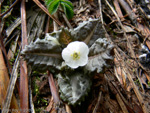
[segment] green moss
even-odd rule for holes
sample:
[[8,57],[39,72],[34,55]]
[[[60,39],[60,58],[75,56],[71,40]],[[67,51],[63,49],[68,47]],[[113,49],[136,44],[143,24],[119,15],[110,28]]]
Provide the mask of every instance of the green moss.
[[9,8],[9,6],[3,6],[1,12],[2,10],[2,13],[8,10]]
[[41,111],[41,109],[39,108],[36,109],[35,107],[35,112],[38,113],[42,112]]
[[150,88],[150,82],[148,80],[148,85]]
[[35,77],[37,78],[33,81],[32,87],[33,85],[33,95],[37,95],[38,97],[39,93],[39,87],[36,83],[35,81],[38,79],[39,81],[39,77]]
[[14,61],[15,63],[15,58],[13,58],[9,60],[11,66],[12,64],[13,66]]
[[45,104],[46,107],[48,105],[48,101],[42,98],[41,97],[41,102]]
[[44,99],[39,97],[37,103],[35,103],[39,106],[42,105],[47,106],[48,105],[48,101]]

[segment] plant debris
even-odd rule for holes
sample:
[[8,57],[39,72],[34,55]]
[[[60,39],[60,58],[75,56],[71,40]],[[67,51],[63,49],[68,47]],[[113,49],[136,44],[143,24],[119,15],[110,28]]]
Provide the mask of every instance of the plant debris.
[[[50,15],[44,3],[44,0],[35,0],[26,2],[23,0],[20,2],[17,0],[11,0],[9,3],[8,0],[1,0],[0,23],[1,26],[0,31],[0,48],[3,53],[5,63],[8,68],[8,72],[10,76],[10,80],[5,97],[0,96],[0,100],[4,102],[0,104],[1,108],[1,111],[7,110],[6,112],[13,110],[14,107],[10,106],[11,98],[8,97],[16,96],[17,101],[21,108],[16,107],[20,113],[23,109],[27,108],[28,112],[35,113],[33,112],[40,113],[47,112],[51,113],[55,112],[82,113],[149,113],[150,109],[150,72],[149,68],[150,56],[150,28],[149,24],[150,14],[150,4],[149,0],[77,0],[70,0],[74,7],[74,15],[72,19],[68,20],[65,17],[65,12],[58,8],[57,15]],[[53,32],[56,28],[55,24],[58,23],[58,32],[63,26],[72,29],[76,28],[82,21],[87,21],[91,18],[100,20],[101,27],[99,29],[99,35],[101,35],[101,30],[105,31],[102,34],[113,46],[114,59],[108,62],[110,66],[104,68],[102,72],[98,72],[93,74],[91,89],[88,94],[79,105],[73,106],[69,105],[61,99],[60,100],[58,91],[60,83],[68,78],[59,79],[59,82],[53,74],[56,72],[52,69],[44,73],[35,71],[34,72],[28,64],[26,69],[24,64],[19,66],[18,63],[23,61],[19,51],[28,43],[34,44],[37,39],[43,40],[45,34]],[[29,99],[28,96],[28,87],[22,90],[22,93],[27,95],[21,96],[19,87],[24,85],[29,86]],[[23,83],[19,81],[23,81],[21,72],[28,72],[28,76],[25,75],[27,80]],[[18,13],[21,6],[24,12],[21,12],[21,17]],[[28,71],[19,71],[19,67]],[[25,105],[22,100],[27,98]],[[0,95],[4,93],[1,89]],[[67,36],[70,36],[68,32],[66,32]],[[27,38],[27,40],[22,39],[22,37]],[[0,84],[0,87],[5,87]],[[26,13],[26,19],[24,16]],[[18,60],[19,56],[21,60]],[[72,84],[70,81],[66,81]]]

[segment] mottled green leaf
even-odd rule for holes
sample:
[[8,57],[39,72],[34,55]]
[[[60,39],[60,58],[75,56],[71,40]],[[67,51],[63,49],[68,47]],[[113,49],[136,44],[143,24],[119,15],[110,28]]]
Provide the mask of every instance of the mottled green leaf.
[[75,105],[81,102],[88,93],[88,90],[89,92],[91,86],[91,82],[92,82],[90,77],[89,76],[84,74],[82,71],[76,71],[78,70],[74,71],[71,73],[70,74],[62,73],[64,75],[59,74],[58,77],[58,83],[60,90],[61,95],[60,96],[63,100],[68,102],[70,104]]
[[103,38],[105,37],[105,33],[102,27],[102,25],[99,19],[89,19],[89,21],[84,21],[84,22],[79,24],[79,26],[72,31],[71,30],[71,34],[75,37],[75,40],[83,41],[88,44],[89,48],[98,38]]
[[[64,101],[66,101],[70,104],[75,105],[80,103],[84,98],[87,94],[90,89],[91,83],[91,79],[88,75],[92,75],[93,72],[98,72],[98,73],[102,71],[104,67],[108,66],[107,62],[113,59],[112,55],[111,53],[113,49],[113,45],[105,38],[105,33],[102,27],[102,26],[101,22],[97,19],[91,19],[91,20],[83,22],[82,24],[79,24],[79,26],[73,30],[69,30],[66,28],[62,28],[58,31],[53,32],[46,35],[45,39],[39,39],[29,45],[27,45],[25,49],[22,51],[22,55],[23,55],[25,60],[35,69],[37,70],[44,71],[48,70],[55,69],[59,70],[60,74],[58,74],[58,84],[60,89],[61,97]],[[88,64],[83,67],[78,68],[74,70],[73,70],[66,66],[61,57],[61,54],[62,50],[72,41],[83,41],[87,43],[90,50]]]
[[47,70],[49,70],[53,68],[58,69],[60,68],[62,62],[61,53],[62,49],[56,38],[50,37],[48,36],[44,39],[38,39],[34,42],[29,45],[28,44],[22,52],[22,56],[23,55],[25,60],[31,65],[34,70],[42,71],[43,72]]
[[[53,32],[46,36],[45,39],[39,39],[27,46],[26,47],[23,51],[22,54],[24,55],[25,61],[26,59],[28,63],[32,65],[32,67],[36,67],[33,69],[44,71],[50,67],[55,67],[56,65],[56,68],[60,67],[62,59],[61,58],[61,53],[63,48],[66,47],[69,42],[78,40],[79,41],[84,41],[88,42],[88,46],[91,47],[95,41],[96,40],[100,38],[104,37],[104,32],[102,28],[101,24],[98,19],[94,19],[92,20],[86,21],[81,24],[76,28],[73,30],[68,30],[67,28],[63,28],[58,31]],[[92,67],[88,70],[91,71],[95,70],[95,65],[92,69]],[[91,60],[92,57],[90,55],[89,62],[90,64]],[[96,51],[94,47],[92,51]],[[87,70],[89,66],[90,68],[90,66],[88,63]],[[94,58],[95,58],[95,54],[93,54]],[[92,60],[92,61],[96,61],[94,60],[96,59]],[[103,45],[102,47],[99,48],[103,48]],[[98,54],[97,52],[96,55]],[[100,53],[99,56],[100,58]],[[91,48],[90,49],[91,51]]]
[[98,73],[102,71],[104,67],[107,67],[108,66],[107,62],[113,59],[112,55],[111,54],[113,49],[113,45],[105,38],[99,38],[99,39],[95,41],[95,42],[90,48],[89,58],[88,63],[85,67],[85,70],[90,72],[97,71]]

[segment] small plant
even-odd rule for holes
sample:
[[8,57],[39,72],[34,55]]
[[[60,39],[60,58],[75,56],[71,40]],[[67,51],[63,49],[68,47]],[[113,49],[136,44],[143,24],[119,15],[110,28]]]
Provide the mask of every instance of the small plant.
[[45,0],[45,3],[48,9],[50,14],[53,15],[55,12],[56,14],[56,12],[58,9],[60,5],[61,7],[65,13],[67,18],[70,19],[72,18],[74,14],[73,10],[73,6],[71,2],[67,0]]
[[102,72],[104,68],[109,66],[108,62],[113,59],[112,55],[111,54],[113,49],[113,45],[104,37],[105,35],[103,28],[102,30],[102,25],[99,21],[98,19],[90,19],[89,21],[85,21],[82,23],[76,28],[72,30],[66,28],[62,28],[58,31],[53,31],[55,32],[46,34],[45,39],[37,39],[36,41],[25,47],[25,49],[21,52],[25,60],[31,65],[33,70],[35,69],[36,70],[42,72],[46,72],[47,70],[52,71],[53,69],[53,74],[57,79],[59,88],[60,96],[61,97],[63,101],[67,102],[72,105],[76,105],[81,103],[85,98],[85,96],[89,93],[92,82],[92,77],[97,73],[98,73]]

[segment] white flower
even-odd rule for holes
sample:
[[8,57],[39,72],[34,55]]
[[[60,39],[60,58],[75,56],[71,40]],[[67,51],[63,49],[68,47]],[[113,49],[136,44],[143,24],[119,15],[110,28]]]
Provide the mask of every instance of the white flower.
[[69,43],[67,47],[63,49],[62,54],[62,56],[65,61],[65,62],[69,67],[74,68],[74,69],[80,67],[78,66],[83,66],[87,64],[88,63],[88,59],[89,49],[87,45],[83,42],[76,41],[74,42]]

